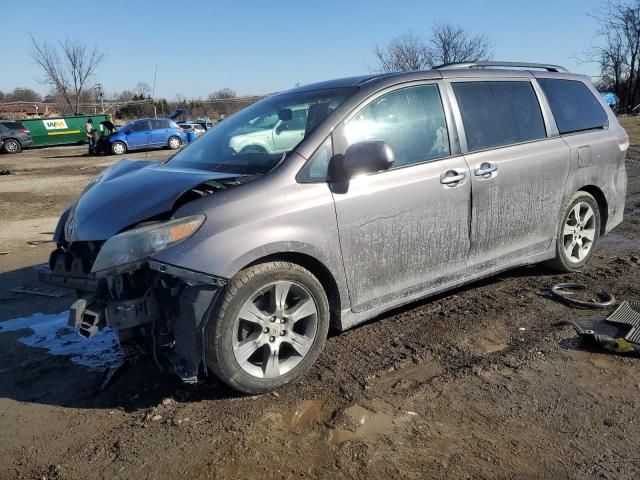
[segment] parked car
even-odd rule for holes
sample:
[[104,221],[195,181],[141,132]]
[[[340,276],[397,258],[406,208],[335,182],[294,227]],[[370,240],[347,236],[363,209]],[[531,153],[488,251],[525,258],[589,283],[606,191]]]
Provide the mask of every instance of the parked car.
[[201,125],[197,123],[185,123],[181,122],[177,124],[186,132],[193,131],[198,137],[202,135],[206,132],[205,128]]
[[213,127],[214,123],[208,120],[204,119],[199,119],[195,120],[187,120],[178,122],[178,125],[183,126],[181,125],[190,124],[196,124],[201,126],[205,131]]
[[[165,163],[123,160],[100,174],[62,215],[53,236],[57,246],[41,279],[85,292],[72,307],[70,320],[88,338],[107,325],[116,330],[124,343],[139,335],[153,339],[156,357],[186,381],[195,382],[201,366],[242,392],[262,393],[299,379],[318,358],[330,326],[341,331],[405,304],[518,266],[544,262],[562,273],[581,270],[593,256],[600,237],[622,222],[627,182],[625,160],[629,138],[588,78],[551,65],[482,62],[444,66],[421,72],[367,75],[304,86],[265,98],[230,117]],[[251,135],[262,138],[266,132],[273,136],[297,131],[297,137],[261,151],[238,148]],[[276,131],[279,124],[295,121],[295,125]]]
[[231,140],[229,145],[235,152],[240,153],[276,154],[290,151],[305,136],[305,127],[307,123],[307,105],[286,111],[284,118],[282,112],[271,112],[266,116],[260,116],[248,122],[244,129],[235,133]]
[[177,149],[187,141],[187,136],[183,129],[177,125],[174,121],[167,119],[148,118],[135,120],[126,124],[107,137],[109,151],[114,154],[119,155],[134,150],[142,149],[167,147],[171,149]]
[[30,132],[22,123],[18,121],[0,120],[0,145],[5,153],[19,153],[25,148],[31,147],[33,142]]

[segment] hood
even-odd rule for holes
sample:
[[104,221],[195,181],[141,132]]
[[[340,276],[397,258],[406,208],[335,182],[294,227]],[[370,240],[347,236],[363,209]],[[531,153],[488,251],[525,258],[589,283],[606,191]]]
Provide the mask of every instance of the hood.
[[73,207],[65,226],[65,237],[69,241],[105,240],[132,225],[170,212],[176,200],[184,193],[194,187],[211,180],[236,178],[238,175],[191,169],[173,168],[166,164],[160,164],[154,161],[142,161],[122,160],[98,176],[91,182]]

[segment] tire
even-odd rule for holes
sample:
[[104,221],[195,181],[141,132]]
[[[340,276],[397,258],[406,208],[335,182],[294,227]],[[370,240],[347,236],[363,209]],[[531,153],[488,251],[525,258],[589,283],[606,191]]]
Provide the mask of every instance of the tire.
[[127,146],[123,142],[117,141],[111,145],[111,150],[112,154],[117,155],[121,155],[126,153],[127,151]]
[[6,153],[11,154],[19,153],[23,150],[22,149],[20,142],[14,139],[8,139],[4,141],[3,149]]
[[179,148],[182,144],[182,142],[179,137],[173,136],[168,139],[168,145],[169,149],[173,149],[174,150]]
[[556,241],[556,254],[555,258],[546,263],[554,270],[565,273],[574,272],[580,270],[588,263],[596,249],[600,236],[601,216],[597,202],[593,196],[583,191],[577,191],[569,200],[562,214],[560,223],[558,227]]
[[[297,380],[307,372],[317,359],[326,339],[329,327],[329,306],[326,294],[320,282],[311,272],[296,264],[285,262],[271,262],[253,266],[241,271],[227,284],[211,314],[205,333],[205,345],[207,366],[218,378],[233,388],[249,394],[261,394]],[[283,298],[282,303],[276,300],[277,296]]]

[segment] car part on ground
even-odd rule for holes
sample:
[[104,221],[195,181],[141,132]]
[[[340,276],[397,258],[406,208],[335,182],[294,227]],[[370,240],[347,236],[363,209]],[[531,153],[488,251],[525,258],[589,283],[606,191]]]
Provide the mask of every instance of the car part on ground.
[[634,301],[623,301],[616,309],[605,318],[591,321],[568,321],[581,337],[589,341],[593,341],[601,347],[612,352],[625,354],[632,353],[640,353],[640,302]]
[[[378,74],[300,87],[265,98],[234,114],[164,163],[122,160],[92,180],[77,201],[62,214],[54,235],[57,247],[40,277],[56,285],[72,285],[82,292],[70,319],[88,338],[105,325],[115,329],[123,342],[147,340],[159,365],[174,370],[185,382],[195,382],[202,366],[239,390],[258,394],[292,381],[307,371],[318,355],[330,323],[341,331],[397,307],[515,267],[551,260],[561,271],[577,271],[591,259],[599,237],[622,222],[627,179],[624,161],[629,138],[586,77],[564,73],[484,69],[471,71],[444,69],[388,75]],[[168,119],[143,119],[123,127],[108,141],[124,143],[129,151],[137,134],[140,149],[151,145],[149,127]],[[166,148],[172,135],[164,131],[155,141]],[[177,135],[184,144],[185,132]]]
[[586,291],[586,286],[579,283],[569,283],[561,283],[553,285],[549,290],[551,296],[573,307],[589,309],[608,308],[617,304],[616,299],[611,294],[604,292],[595,294],[595,296],[590,300],[580,300],[572,296],[577,291]]

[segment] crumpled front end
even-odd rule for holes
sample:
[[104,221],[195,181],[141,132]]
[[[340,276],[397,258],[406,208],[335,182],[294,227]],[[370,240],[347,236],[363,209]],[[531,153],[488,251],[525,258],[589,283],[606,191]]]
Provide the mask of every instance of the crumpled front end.
[[54,234],[57,247],[50,255],[49,264],[39,269],[40,280],[51,285],[75,289],[79,299],[71,306],[69,323],[88,339],[105,327],[116,330],[122,343],[133,342],[150,346],[158,362],[172,369],[185,381],[194,382],[203,359],[203,333],[210,307],[227,280],[205,273],[154,260],[154,254],[174,247],[193,235],[207,219],[203,212],[180,217],[180,206],[246,183],[251,178],[236,175],[185,169],[176,169],[153,162],[134,162],[125,160],[115,165],[94,179],[87,187],[78,201],[63,213]]
[[207,321],[209,309],[214,303],[217,295],[226,282],[224,279],[155,261],[149,258],[101,272],[91,271],[105,242],[76,242],[66,247],[59,247],[51,254],[49,266],[39,269],[39,279],[48,284],[75,289],[79,296],[70,308],[69,325],[77,328],[80,334],[89,339],[105,326],[117,331],[122,344],[132,342],[146,345],[152,349],[156,359],[162,366],[172,370],[186,382],[196,382],[200,365],[204,363],[203,332]]

